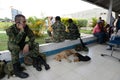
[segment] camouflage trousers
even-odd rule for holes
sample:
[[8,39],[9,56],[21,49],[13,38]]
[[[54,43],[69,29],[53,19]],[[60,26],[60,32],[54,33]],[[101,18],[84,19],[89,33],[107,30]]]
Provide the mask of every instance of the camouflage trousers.
[[[12,43],[8,43],[8,48],[11,53],[12,62],[13,64],[18,62],[19,60],[19,53],[22,51],[19,45],[16,45]],[[46,55],[42,53],[39,52],[39,44],[34,42],[33,44],[29,45],[29,54],[27,54],[31,57],[35,57],[42,56],[44,60],[45,59],[46,61]],[[23,47],[24,47],[24,46],[23,45]]]
[[56,39],[48,38],[44,40],[46,41],[44,42],[49,43],[54,42],[57,43],[62,42],[66,39]]
[[65,36],[59,35],[61,34],[57,35],[52,35],[50,31],[47,31],[47,35],[48,34],[50,38],[46,39],[45,40],[46,43],[55,42],[55,43],[62,42],[65,40]]
[[74,40],[78,39],[80,35],[78,34],[66,33],[66,37],[65,38],[69,40]]

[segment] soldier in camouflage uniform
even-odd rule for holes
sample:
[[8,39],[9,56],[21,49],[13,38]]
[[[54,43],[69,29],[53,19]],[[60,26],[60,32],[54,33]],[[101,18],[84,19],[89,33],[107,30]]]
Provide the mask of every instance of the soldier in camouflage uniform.
[[63,42],[65,39],[65,27],[63,23],[62,25],[61,18],[58,16],[56,16],[55,19],[55,23],[51,26],[53,31],[51,32],[52,36],[52,41],[55,42]]
[[[41,66],[40,61],[42,56],[43,59],[42,59],[45,63],[45,68],[46,70],[50,69],[49,65],[45,62],[45,55],[41,53],[39,53],[39,44],[35,42],[35,37],[32,31],[28,26],[27,24],[26,26],[26,19],[24,15],[19,14],[15,16],[15,24],[14,24],[7,29],[6,28],[6,32],[8,36],[8,48],[11,53],[12,60],[14,72],[17,77],[23,78],[27,78],[29,75],[26,73],[22,71],[20,71],[21,66],[19,60],[19,54],[21,50],[23,54],[30,52],[29,53],[30,56],[33,60],[33,67],[37,68],[36,69],[36,70],[41,71]],[[26,41],[26,37],[28,37],[28,41]]]
[[66,34],[66,39],[74,40],[80,37],[80,35],[78,27],[77,28],[76,24],[74,24],[72,19],[69,19],[68,22],[68,32]]

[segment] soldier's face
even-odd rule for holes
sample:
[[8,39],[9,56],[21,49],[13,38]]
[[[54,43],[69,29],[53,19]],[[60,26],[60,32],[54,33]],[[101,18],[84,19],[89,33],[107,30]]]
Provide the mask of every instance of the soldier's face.
[[26,25],[26,19],[24,17],[20,17],[16,22],[16,24],[22,24],[24,28]]

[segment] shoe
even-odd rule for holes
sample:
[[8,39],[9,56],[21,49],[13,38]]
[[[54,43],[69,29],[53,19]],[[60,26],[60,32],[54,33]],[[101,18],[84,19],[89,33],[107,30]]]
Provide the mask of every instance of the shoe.
[[50,67],[47,63],[45,66],[46,71],[47,70],[51,69],[50,68]]
[[105,50],[112,50],[112,47],[110,47]]
[[50,67],[46,62],[41,56],[38,56],[38,61],[40,61],[40,63],[44,65],[46,70],[49,70],[50,68]]
[[30,76],[26,73],[24,72],[23,72],[13,72],[16,74],[14,75],[20,78],[26,78]]
[[13,68],[15,76],[16,76],[20,78],[25,78],[29,77],[29,74],[26,73],[22,71],[20,71],[20,63],[18,62],[14,64],[13,63]]
[[43,69],[39,66],[37,66],[36,69],[37,71],[41,71]]
[[41,71],[42,70],[41,66],[41,62],[40,64],[37,58],[33,58],[33,67],[36,68],[37,71]]

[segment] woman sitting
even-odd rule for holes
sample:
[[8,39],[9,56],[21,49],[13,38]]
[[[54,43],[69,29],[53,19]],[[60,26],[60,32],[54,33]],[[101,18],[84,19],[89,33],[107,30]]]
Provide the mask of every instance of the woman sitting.
[[93,30],[93,34],[96,38],[97,36],[98,43],[103,44],[101,43],[105,43],[106,39],[105,41],[106,37],[106,32],[104,28],[103,24],[100,20],[96,25]]

